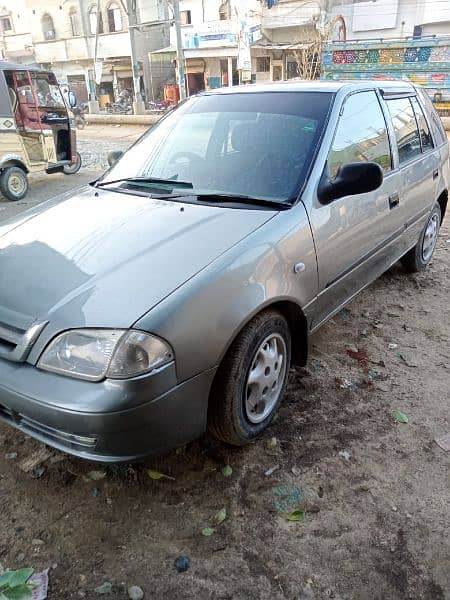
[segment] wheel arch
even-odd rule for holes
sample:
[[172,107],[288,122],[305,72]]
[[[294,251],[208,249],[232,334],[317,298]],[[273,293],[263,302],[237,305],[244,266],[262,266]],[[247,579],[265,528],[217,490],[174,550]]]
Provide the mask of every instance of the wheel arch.
[[21,157],[17,155],[4,155],[0,160],[0,171],[10,167],[20,167],[27,175],[30,171]]
[[447,207],[448,201],[448,190],[445,189],[440,195],[437,199],[437,201],[440,207],[441,211],[441,223],[443,222],[445,215]]
[[219,368],[232,345],[246,325],[255,318],[258,314],[271,309],[279,311],[285,318],[288,324],[291,334],[291,364],[299,366],[305,366],[307,361],[308,353],[308,328],[307,319],[301,307],[295,301],[287,299],[273,300],[261,306],[250,314],[242,321],[232,337],[228,342],[220,358],[219,364]]

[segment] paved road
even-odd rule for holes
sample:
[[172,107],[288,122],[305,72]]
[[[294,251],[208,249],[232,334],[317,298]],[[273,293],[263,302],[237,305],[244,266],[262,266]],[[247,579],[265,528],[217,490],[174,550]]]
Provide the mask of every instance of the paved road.
[[43,173],[37,174],[30,177],[30,189],[26,198],[17,202],[11,202],[0,196],[0,222],[5,220],[52,197],[72,189],[82,187],[100,175],[107,167],[107,153],[114,149],[124,150],[131,144],[145,131],[145,127],[129,126],[89,126],[84,130],[78,133],[78,145],[83,161],[83,166],[78,174],[71,176],[61,174],[47,175]]

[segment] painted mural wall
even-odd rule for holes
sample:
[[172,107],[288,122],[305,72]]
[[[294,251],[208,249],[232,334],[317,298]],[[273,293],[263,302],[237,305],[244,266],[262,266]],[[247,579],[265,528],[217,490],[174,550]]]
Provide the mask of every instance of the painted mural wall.
[[334,42],[327,45],[322,54],[322,80],[351,79],[403,80],[422,85],[428,89],[429,93],[446,90],[450,91],[450,37],[437,38],[363,42]]

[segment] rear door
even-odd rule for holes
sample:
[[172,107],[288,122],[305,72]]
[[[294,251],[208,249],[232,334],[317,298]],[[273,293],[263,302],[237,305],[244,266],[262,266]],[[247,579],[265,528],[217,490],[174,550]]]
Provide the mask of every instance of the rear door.
[[323,206],[316,197],[311,208],[310,216],[317,254],[319,280],[319,294],[314,314],[313,328],[338,309],[364,286],[384,271],[392,261],[395,254],[395,242],[404,230],[403,221],[398,212],[398,193],[401,183],[399,171],[394,171],[385,117],[381,107],[379,96],[374,89],[352,93],[346,97],[341,108],[338,123],[327,159],[327,166],[330,177],[334,177],[341,165],[353,162],[377,162],[384,169],[384,182],[380,188],[370,193],[343,197]]
[[433,138],[422,108],[414,93],[403,97],[385,98],[386,104],[392,120],[393,129],[397,151],[394,159],[401,174],[401,188],[399,200],[399,210],[405,227],[405,231],[401,241],[400,254],[406,251],[416,243],[431,208],[437,197],[437,184],[439,177],[440,156],[439,151],[435,146]]

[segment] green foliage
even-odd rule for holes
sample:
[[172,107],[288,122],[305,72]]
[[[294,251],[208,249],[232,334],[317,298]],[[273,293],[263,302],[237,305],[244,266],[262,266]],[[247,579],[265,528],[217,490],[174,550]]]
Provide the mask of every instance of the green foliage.
[[288,521],[297,522],[302,521],[304,518],[305,514],[303,510],[295,510],[285,516]]
[[228,477],[232,475],[233,471],[232,467],[228,464],[222,470],[222,472],[223,476]]
[[396,422],[401,423],[408,423],[409,420],[406,414],[399,410],[395,410],[393,413],[394,418]]
[[175,478],[162,473],[152,469],[148,469],[147,473],[150,478],[154,480],[168,479],[169,480],[175,480]]
[[23,568],[18,570],[6,572],[0,575],[0,600],[30,600],[33,587],[33,584],[26,583],[33,573],[33,568]]

